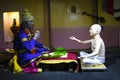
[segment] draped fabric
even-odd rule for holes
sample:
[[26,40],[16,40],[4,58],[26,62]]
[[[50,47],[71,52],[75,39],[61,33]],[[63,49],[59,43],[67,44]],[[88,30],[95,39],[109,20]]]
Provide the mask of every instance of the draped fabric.
[[120,21],[120,0],[114,0],[114,17],[118,20]]
[[[45,53],[49,51],[49,50],[43,47],[45,46],[41,43],[38,43],[35,39],[31,38],[30,40],[24,41],[22,43],[22,39],[24,38],[28,39],[28,37],[23,30],[20,30],[15,38],[14,43],[14,49],[18,51],[18,59],[19,65],[23,66],[28,64],[32,62],[36,59],[40,57],[43,53]],[[31,52],[32,49],[35,49],[35,53],[34,54],[32,53]]]
[[108,0],[103,0],[102,3],[102,11],[106,11],[107,1]]
[[106,8],[108,9],[106,9],[107,13],[112,14],[113,14],[113,0],[107,0],[107,4]]
[[77,56],[75,52],[67,52],[67,56],[63,56],[65,57],[61,56],[60,58],[44,58],[37,63],[39,64],[43,63],[44,64],[57,64],[64,63],[68,64],[69,62],[69,64],[73,62],[77,65],[73,65],[75,66],[76,66],[76,67],[74,72],[78,72],[79,68],[79,66],[77,60]]
[[103,0],[102,3],[102,10],[107,12],[109,14],[113,15],[116,20],[120,21],[120,0]]

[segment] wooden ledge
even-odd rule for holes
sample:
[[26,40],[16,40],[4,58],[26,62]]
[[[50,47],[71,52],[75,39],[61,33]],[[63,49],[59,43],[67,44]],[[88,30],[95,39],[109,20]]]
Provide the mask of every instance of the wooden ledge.
[[103,71],[107,69],[107,68],[104,64],[100,64],[92,66],[85,66],[82,62],[81,65],[81,70],[84,71]]

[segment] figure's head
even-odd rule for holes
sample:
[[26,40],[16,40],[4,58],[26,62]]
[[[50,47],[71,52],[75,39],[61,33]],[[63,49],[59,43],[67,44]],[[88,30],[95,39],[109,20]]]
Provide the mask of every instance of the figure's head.
[[29,13],[28,9],[25,8],[25,9],[22,15],[22,25],[20,25],[24,28],[27,28],[32,29],[33,27],[33,19],[34,19],[30,12]]
[[101,25],[97,24],[93,24],[90,28],[89,33],[90,31],[90,36],[95,36],[97,34],[101,34],[99,33],[103,30],[102,29]]
[[34,19],[34,18],[28,10],[28,9],[25,8],[22,15],[22,21],[30,21]]

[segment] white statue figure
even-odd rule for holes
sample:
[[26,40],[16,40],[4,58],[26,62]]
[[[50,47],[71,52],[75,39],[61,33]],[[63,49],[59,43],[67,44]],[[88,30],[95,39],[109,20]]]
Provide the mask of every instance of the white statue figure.
[[83,41],[78,39],[73,36],[70,36],[70,39],[73,40],[77,41],[78,42],[83,44],[90,43],[91,43],[91,48],[92,52],[90,53],[89,53],[82,51],[80,53],[80,59],[81,59],[83,64],[89,64],[89,66],[98,65],[96,64],[101,64],[105,63],[105,47],[104,42],[100,36],[100,32],[102,31],[102,27],[98,24],[93,24],[90,28],[89,33],[90,31],[90,37],[91,35],[92,39]]

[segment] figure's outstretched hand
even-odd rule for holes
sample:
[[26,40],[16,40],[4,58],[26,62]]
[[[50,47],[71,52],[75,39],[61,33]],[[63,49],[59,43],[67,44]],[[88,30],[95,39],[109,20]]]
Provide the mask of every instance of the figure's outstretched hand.
[[76,40],[76,39],[74,36],[70,36],[71,41],[72,40]]
[[77,41],[77,42],[81,43],[82,41],[78,39],[73,36],[70,36],[70,39],[73,40]]

